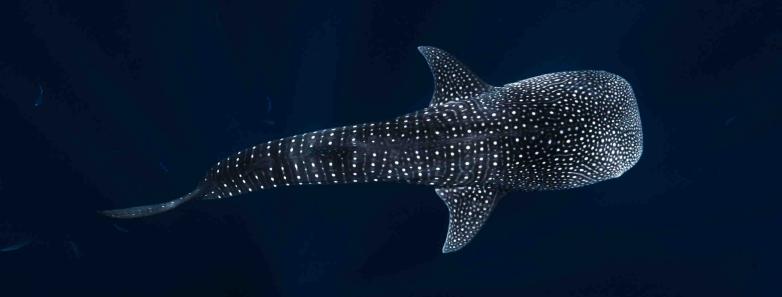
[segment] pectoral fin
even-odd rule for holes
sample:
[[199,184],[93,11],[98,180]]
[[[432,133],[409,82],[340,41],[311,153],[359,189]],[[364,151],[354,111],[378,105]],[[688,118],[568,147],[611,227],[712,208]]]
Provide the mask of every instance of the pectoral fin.
[[441,188],[435,189],[436,192],[446,204],[449,211],[449,225],[446,239],[442,249],[442,253],[449,253],[460,249],[470,242],[475,236],[486,221],[497,202],[500,198],[507,194],[506,190],[500,189],[487,185],[480,186],[470,186],[450,188]]

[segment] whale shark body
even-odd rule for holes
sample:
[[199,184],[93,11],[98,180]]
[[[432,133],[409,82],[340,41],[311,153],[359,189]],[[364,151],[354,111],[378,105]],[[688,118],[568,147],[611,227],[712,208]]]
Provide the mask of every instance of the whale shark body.
[[419,47],[434,76],[435,86],[430,106],[387,121],[360,124],[315,131],[258,144],[221,160],[206,175],[192,192],[170,202],[101,212],[113,218],[136,218],[164,212],[194,199],[221,199],[283,186],[326,184],[371,183],[407,183],[431,186],[448,207],[449,225],[442,253],[459,250],[472,240],[484,224],[498,201],[512,191],[537,191],[575,188],[620,176],[638,161],[642,152],[642,129],[637,103],[630,85],[622,77],[603,71],[575,71],[546,74],[497,87],[485,83],[449,53],[434,47]]

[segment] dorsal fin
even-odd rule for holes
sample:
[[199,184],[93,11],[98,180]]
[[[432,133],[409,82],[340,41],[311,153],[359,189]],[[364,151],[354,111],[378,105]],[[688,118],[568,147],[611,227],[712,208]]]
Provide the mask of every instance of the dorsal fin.
[[470,242],[475,236],[486,221],[498,200],[505,195],[507,191],[487,185],[481,186],[470,186],[450,188],[439,188],[435,189],[436,192],[446,204],[449,211],[449,225],[446,239],[442,249],[442,253],[449,253],[460,249]]
[[484,82],[457,59],[448,53],[438,48],[425,46],[419,46],[418,50],[425,58],[429,66],[434,78],[434,93],[430,105],[435,105],[451,101],[468,99],[480,94],[488,90],[493,87]]

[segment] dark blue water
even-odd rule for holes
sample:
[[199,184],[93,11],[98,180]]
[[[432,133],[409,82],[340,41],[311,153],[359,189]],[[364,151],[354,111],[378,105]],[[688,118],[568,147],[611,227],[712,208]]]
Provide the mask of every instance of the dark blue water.
[[[0,13],[0,240],[10,251],[0,252],[0,296],[733,296],[780,296],[782,204],[780,189],[782,46],[782,3],[778,1],[519,1],[513,5],[499,1],[353,1],[340,3],[283,1],[48,1],[4,1]],[[216,160],[252,144],[311,130],[390,118],[427,106],[432,89],[431,75],[415,48],[427,44],[449,50],[488,82],[499,85],[541,74],[565,70],[602,69],[624,76],[633,86],[642,112],[645,148],[639,164],[620,178],[577,190],[541,193],[513,193],[500,203],[480,235],[465,249],[445,256],[439,252],[447,227],[447,210],[430,187],[373,184],[276,189],[229,200],[197,202],[155,217],[125,222],[98,217],[95,210],[166,201],[188,192]]]

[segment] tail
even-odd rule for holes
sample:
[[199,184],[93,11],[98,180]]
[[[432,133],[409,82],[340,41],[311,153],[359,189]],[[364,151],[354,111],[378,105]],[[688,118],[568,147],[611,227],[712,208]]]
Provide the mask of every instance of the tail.
[[120,218],[124,219],[129,218],[136,218],[149,216],[165,212],[177,207],[182,204],[195,198],[198,198],[202,196],[203,187],[199,186],[194,190],[186,195],[171,201],[157,204],[148,205],[119,209],[99,211],[100,214],[113,218]]

